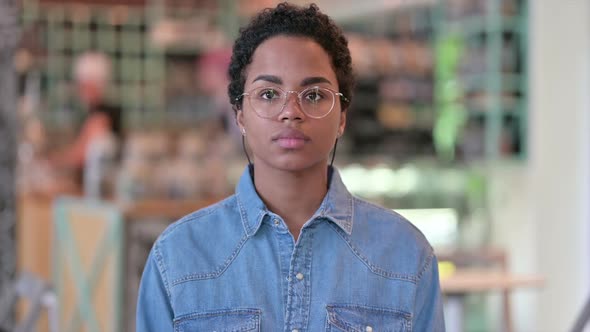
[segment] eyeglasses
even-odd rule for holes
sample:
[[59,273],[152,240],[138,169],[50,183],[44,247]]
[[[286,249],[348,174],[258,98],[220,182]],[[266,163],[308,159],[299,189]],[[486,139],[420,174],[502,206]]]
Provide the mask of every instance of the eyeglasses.
[[293,93],[297,95],[297,101],[302,111],[308,116],[312,118],[319,119],[328,115],[335,106],[336,96],[340,97],[343,101],[348,102],[348,100],[343,94],[324,87],[312,86],[314,87],[307,88],[300,92],[296,91],[285,91],[277,87],[266,87],[256,88],[247,93],[244,93],[236,98],[236,102],[245,97],[248,99],[250,105],[257,115],[263,118],[272,118],[280,114],[284,109],[288,101],[288,96]]

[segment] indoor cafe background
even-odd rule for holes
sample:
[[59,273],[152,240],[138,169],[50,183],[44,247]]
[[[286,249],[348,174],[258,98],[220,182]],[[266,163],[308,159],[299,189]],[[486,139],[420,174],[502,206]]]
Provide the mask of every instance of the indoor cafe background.
[[[570,331],[590,295],[590,19],[589,0],[481,0],[353,1],[317,0],[318,5],[344,28],[350,42],[358,83],[346,133],[335,160],[351,192],[405,214],[429,237],[441,259],[441,282],[446,299],[445,317],[452,328],[468,331]],[[0,327],[14,326],[32,312],[30,303],[39,302],[43,305],[36,324],[46,332],[54,316],[61,330],[133,331],[134,298],[143,262],[156,235],[175,218],[229,194],[246,162],[233,129],[233,113],[224,102],[223,74],[232,38],[254,12],[277,1],[181,0],[1,0],[0,5],[0,285]],[[115,142],[120,158],[108,165],[94,183],[74,181],[71,170],[49,167],[46,158],[73,141],[86,115],[73,82],[76,59],[90,50],[108,56],[110,80],[107,99],[122,109],[124,136]],[[466,270],[480,271],[475,284],[491,275],[512,278],[512,285],[468,287],[460,277]],[[98,210],[92,221],[62,212],[72,203]],[[41,287],[41,294],[17,287],[19,280]],[[23,297],[15,308],[4,301],[10,293]],[[102,247],[98,234],[113,234]],[[98,253],[104,253],[104,264],[94,264]],[[72,256],[67,250],[78,252],[79,267]],[[102,219],[96,216],[105,211],[113,212]]]

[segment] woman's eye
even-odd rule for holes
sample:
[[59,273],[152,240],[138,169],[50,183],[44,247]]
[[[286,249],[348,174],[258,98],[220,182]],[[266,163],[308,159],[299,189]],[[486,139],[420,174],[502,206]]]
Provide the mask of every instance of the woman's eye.
[[318,102],[323,98],[323,96],[320,92],[316,91],[311,91],[307,93],[306,93],[304,98],[308,101],[317,103]]
[[269,100],[275,99],[279,97],[279,93],[275,90],[269,89],[268,89],[261,91],[259,94],[260,98],[264,99]]

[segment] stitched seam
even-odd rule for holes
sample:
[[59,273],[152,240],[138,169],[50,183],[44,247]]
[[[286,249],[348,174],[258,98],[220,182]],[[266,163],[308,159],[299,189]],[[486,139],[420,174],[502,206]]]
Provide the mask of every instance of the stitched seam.
[[346,322],[347,321],[342,321],[341,327],[339,323],[337,326],[343,328],[347,331],[358,332],[360,331],[352,325]]
[[226,315],[230,314],[235,315],[261,315],[261,309],[254,309],[246,308],[244,309],[236,309],[222,310],[218,310],[202,313],[194,313],[178,317],[175,321],[179,323],[185,320],[188,320],[196,318],[205,318]]
[[308,229],[308,239],[309,245],[305,257],[305,266],[307,271],[309,275],[305,282],[306,290],[305,299],[305,303],[303,304],[307,306],[307,312],[305,316],[303,327],[307,327],[309,323],[309,319],[311,310],[311,282],[312,278],[311,271],[313,256],[312,257],[313,240],[314,232],[310,232]]
[[352,325],[348,323],[345,321],[340,320],[336,318],[336,313],[334,312],[330,312],[328,313],[329,317],[329,321],[328,324],[347,331],[356,332],[361,331]]
[[[283,265],[283,261],[282,256],[279,249],[279,252],[277,252],[278,260],[279,271],[280,279],[282,279],[282,273],[284,268],[287,268],[287,276],[290,273],[288,268],[284,266]],[[282,280],[280,284],[281,294],[281,299],[285,299],[285,301],[288,297],[288,286],[286,289],[286,293],[285,291],[285,287],[283,287],[283,283]],[[280,243],[279,237],[275,236],[271,237],[275,242],[277,248],[280,248]],[[267,227],[271,227],[273,226],[267,225]]]
[[335,304],[330,304],[325,307],[328,309],[349,308],[354,309],[359,309],[381,313],[385,313],[392,314],[392,313],[399,314],[409,319],[411,318],[411,314],[405,311],[399,309],[391,308],[386,308],[370,306],[356,304],[348,303],[333,303]]
[[197,280],[212,279],[218,277],[226,271],[229,266],[237,256],[244,244],[248,238],[247,234],[242,237],[242,238],[234,250],[226,260],[214,272],[206,273],[200,273],[190,274],[174,280],[171,285],[175,286],[185,282]]
[[397,222],[403,222],[408,225],[418,233],[422,235],[423,237],[423,233],[411,222],[406,218],[394,210],[385,208],[381,206],[375,204],[355,197],[354,199],[360,204],[362,204],[379,210],[395,217]]
[[196,211],[182,218],[168,227],[160,236],[160,241],[165,239],[174,231],[179,227],[187,223],[192,221],[196,221],[217,211],[219,207],[227,205],[228,201],[232,199],[233,195],[227,198],[210,206]]
[[397,217],[401,217],[400,215],[393,210],[385,208],[381,206],[375,204],[353,196],[353,199],[356,203],[364,205],[370,207],[374,208],[387,213],[393,215]]
[[169,302],[172,303],[172,298],[168,281],[168,279],[166,276],[167,269],[166,269],[164,261],[159,249],[158,248],[157,244],[155,244],[154,247],[154,253],[156,257],[156,261],[158,269],[164,285]]
[[350,217],[349,221],[350,225],[349,230],[350,234],[352,234],[354,223],[354,219],[353,221],[354,215],[354,205],[355,201],[354,196],[349,195],[350,211]]
[[373,264],[351,243],[346,235],[341,233],[344,232],[339,228],[335,227],[333,224],[329,224],[339,235],[345,242],[354,254],[358,258],[374,273],[387,278],[411,282],[415,284],[417,281],[416,277],[412,275],[401,274],[397,273],[392,273],[378,266]]
[[247,215],[244,206],[241,201],[240,197],[238,193],[235,194],[237,200],[240,212],[240,215],[243,226],[245,230],[248,235],[250,234],[250,229],[249,224],[247,219]]
[[418,283],[421,279],[424,273],[430,266],[433,260],[434,254],[434,253],[431,248],[431,250],[428,257],[426,259],[423,266],[420,271],[417,277],[418,279]]
[[[348,195],[347,199],[350,206],[349,211],[351,213],[347,213],[347,219],[335,218],[328,212],[329,208],[326,206],[320,206],[321,210],[318,214],[318,217],[322,217],[327,219],[339,225],[340,225],[340,222],[343,222],[342,228],[344,228],[348,234],[352,233],[353,228],[354,204],[355,200],[353,195]],[[331,204],[325,204],[328,205],[333,205]]]
[[355,326],[350,324],[345,321],[341,321],[336,318],[337,314],[337,310],[341,308],[357,309],[357,311],[367,311],[380,314],[395,314],[399,315],[403,317],[403,325],[406,331],[411,331],[411,325],[412,315],[405,311],[397,309],[389,308],[384,308],[369,306],[354,304],[331,304],[326,306],[329,321],[328,323],[339,328],[345,328],[354,331],[358,331]]
[[[293,316],[293,298],[295,297],[294,282],[288,282],[287,295],[288,293],[286,308],[287,308],[285,318],[285,322],[289,322],[289,325],[292,325],[291,321]],[[289,265],[289,271],[288,277],[291,279],[294,272],[293,267],[293,262],[297,262],[297,259],[300,254],[300,250],[297,250],[297,242],[294,246],[294,250]]]
[[260,228],[261,227],[263,222],[263,218],[267,215],[267,211],[263,210],[260,210],[256,220],[256,224],[257,228],[252,230],[252,231],[256,232],[253,234],[250,235],[254,235]]
[[257,309],[231,309],[229,310],[220,310],[204,313],[195,313],[180,317],[174,320],[175,331],[178,331],[181,326],[186,322],[198,318],[207,318],[214,317],[225,316],[229,314],[236,315],[248,315],[253,317],[247,317],[246,326],[242,326],[237,330],[231,330],[234,332],[251,331],[255,330],[259,328],[259,322],[260,318],[261,310]]

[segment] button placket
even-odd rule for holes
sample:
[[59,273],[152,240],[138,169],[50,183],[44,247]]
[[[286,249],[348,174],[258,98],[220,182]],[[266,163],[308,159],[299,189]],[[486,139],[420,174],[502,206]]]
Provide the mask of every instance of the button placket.
[[[291,274],[291,261],[294,250],[294,244],[293,238],[289,232],[285,232],[279,231],[280,227],[280,220],[276,217],[271,220],[271,224],[275,230],[275,236],[278,247],[279,263],[282,277],[284,276],[282,283],[281,281],[282,286],[284,306],[286,308],[289,301],[290,285],[292,279]],[[275,226],[275,221],[279,221],[279,226]]]
[[312,232],[303,230],[301,234],[292,254],[288,286],[288,297],[286,309],[286,331],[306,331],[309,315],[311,296],[309,273],[311,267],[312,253],[311,254]]

